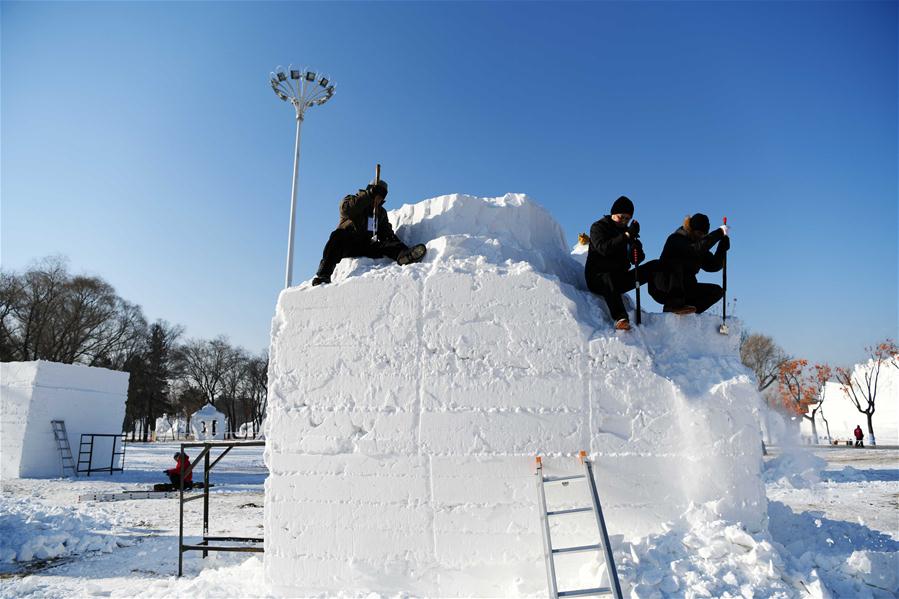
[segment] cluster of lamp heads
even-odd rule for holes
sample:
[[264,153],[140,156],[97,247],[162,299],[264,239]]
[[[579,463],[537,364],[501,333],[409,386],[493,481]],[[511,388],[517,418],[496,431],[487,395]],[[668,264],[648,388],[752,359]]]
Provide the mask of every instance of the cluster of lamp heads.
[[286,70],[279,67],[271,75],[270,83],[273,90],[280,99],[284,101],[292,100],[301,102],[306,106],[321,105],[328,101],[334,95],[335,85],[327,76],[307,69],[301,70],[290,67]]

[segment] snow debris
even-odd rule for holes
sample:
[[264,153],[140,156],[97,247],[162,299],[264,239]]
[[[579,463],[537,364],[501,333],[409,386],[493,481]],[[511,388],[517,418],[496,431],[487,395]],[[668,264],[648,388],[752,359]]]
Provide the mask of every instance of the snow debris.
[[773,483],[786,485],[798,489],[809,488],[821,481],[821,474],[827,464],[825,460],[816,456],[804,448],[787,446],[783,448],[782,453],[776,457],[766,462],[763,475],[764,479],[767,484]]
[[899,543],[887,536],[859,525],[819,518],[807,513],[795,514],[781,503],[771,502],[769,506],[770,532],[749,533],[741,524],[719,520],[712,505],[691,506],[680,521],[668,524],[669,531],[622,544],[616,548],[616,559],[622,584],[634,599],[681,597],[749,598],[756,597],[786,598],[799,597],[850,597],[862,599],[883,599],[896,596],[899,565]]
[[77,512],[75,508],[63,505],[46,506],[32,498],[14,498],[4,492],[0,497],[0,563],[9,564],[61,558],[92,551],[111,552],[117,547],[129,543],[123,539],[95,531],[107,528],[107,524]]

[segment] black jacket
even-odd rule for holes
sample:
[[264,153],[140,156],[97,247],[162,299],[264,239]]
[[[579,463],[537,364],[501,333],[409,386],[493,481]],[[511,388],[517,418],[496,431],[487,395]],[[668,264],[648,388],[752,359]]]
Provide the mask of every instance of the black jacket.
[[[338,229],[347,229],[361,235],[372,236],[368,228],[368,219],[373,215],[373,198],[368,191],[361,189],[356,194],[347,196],[341,201],[339,210],[340,216]],[[387,213],[382,204],[377,211],[378,226],[377,231],[380,241],[388,241],[397,239],[388,218]]]
[[719,228],[697,241],[693,241],[684,227],[680,227],[668,237],[660,257],[659,270],[668,273],[680,270],[686,279],[690,279],[694,282],[699,271],[716,272],[722,269],[726,252],[726,244],[719,243],[714,254],[710,252],[711,247],[720,241],[725,236]]
[[[606,215],[601,219],[593,223],[590,230],[590,240],[585,268],[585,275],[588,279],[597,274],[618,271],[627,271],[633,263],[632,247],[629,238],[625,235],[626,229],[620,227],[612,220],[610,215]],[[641,263],[645,256],[638,244],[638,258]]]

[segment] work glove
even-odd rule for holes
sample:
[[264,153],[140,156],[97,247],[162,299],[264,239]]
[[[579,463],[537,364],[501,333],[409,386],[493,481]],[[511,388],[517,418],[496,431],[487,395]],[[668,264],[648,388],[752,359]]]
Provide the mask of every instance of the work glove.
[[728,226],[726,225],[722,225],[720,228],[724,235],[724,236],[728,236],[729,230]]
[[639,222],[633,219],[627,229],[628,236],[635,241],[639,237],[640,227]]

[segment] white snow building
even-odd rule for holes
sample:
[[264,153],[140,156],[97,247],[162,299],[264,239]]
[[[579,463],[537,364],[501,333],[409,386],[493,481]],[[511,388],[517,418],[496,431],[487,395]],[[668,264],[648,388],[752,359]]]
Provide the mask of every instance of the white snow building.
[[[664,522],[677,520],[691,503],[709,503],[720,519],[742,523],[749,531],[765,529],[766,501],[761,476],[760,398],[738,355],[739,329],[733,322],[730,336],[719,335],[717,317],[645,314],[644,326],[629,333],[614,332],[604,302],[585,290],[582,265],[569,255],[561,228],[545,210],[524,195],[510,194],[493,200],[453,194],[402,207],[389,215],[398,234],[407,244],[427,242],[428,254],[422,264],[401,267],[386,260],[343,260],[329,285],[311,288],[308,283],[282,291],[273,322],[266,436],[265,574],[274,592],[290,596],[363,592],[451,597],[545,595],[546,583],[533,457],[542,454],[549,474],[576,469],[575,453],[584,448],[595,460],[596,478],[610,533],[630,538],[661,531]],[[593,516],[586,512],[582,530],[596,543]],[[560,566],[560,589],[565,585],[566,568]]]
[[187,424],[185,419],[164,413],[162,416],[156,419],[155,430],[155,441],[168,441],[184,438],[188,430]]
[[212,404],[207,402],[203,407],[190,416],[190,426],[194,439],[199,441],[214,440],[224,440],[227,427],[227,420],[224,414],[218,411]]
[[[78,459],[81,434],[121,434],[124,417],[129,377],[128,373],[99,368],[43,361],[0,363],[0,461],[2,468],[0,475],[3,479],[57,477],[62,475],[61,459],[51,426],[51,420],[64,420],[75,463]],[[109,467],[113,452],[113,438],[95,438],[91,468]],[[120,458],[115,458],[115,467],[120,467]],[[116,451],[121,450],[118,441]]]
[[[825,387],[824,403],[816,416],[816,426],[819,444],[826,444],[828,426],[832,440],[841,441],[854,440],[853,432],[856,426],[860,424],[865,434],[865,442],[870,445],[872,441],[868,431],[867,416],[859,412],[842,385],[835,382],[828,382]],[[882,363],[878,379],[875,409],[872,420],[877,445],[899,445],[899,369],[895,360]],[[862,388],[866,389],[865,374],[871,371],[874,366],[873,360],[856,365],[853,369],[853,378],[861,383]],[[813,442],[811,423],[806,419],[801,419],[801,437],[809,442]],[[862,407],[866,407],[864,398],[860,397]]]

